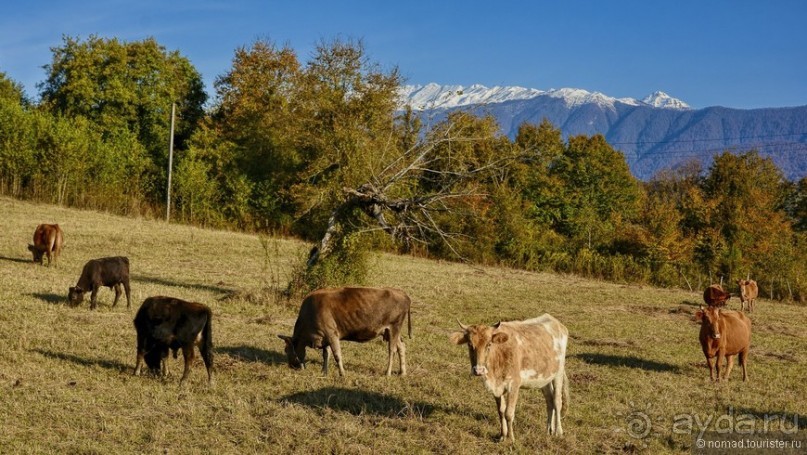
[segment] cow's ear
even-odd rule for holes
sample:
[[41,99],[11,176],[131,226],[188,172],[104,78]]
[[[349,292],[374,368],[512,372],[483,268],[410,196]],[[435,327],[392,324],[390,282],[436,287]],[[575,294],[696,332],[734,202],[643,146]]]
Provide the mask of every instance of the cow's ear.
[[702,322],[704,317],[704,312],[702,309],[697,311],[696,312],[694,316],[694,321],[698,322]]
[[28,250],[33,252],[35,249],[34,245],[28,244]]
[[450,336],[450,340],[453,344],[460,345],[461,345],[469,342],[466,332],[453,332]]
[[506,333],[500,332],[496,333],[492,336],[492,342],[495,344],[504,343],[508,341],[509,337]]
[[278,335],[278,337],[286,342],[286,344],[291,344],[292,338],[288,336],[284,335]]

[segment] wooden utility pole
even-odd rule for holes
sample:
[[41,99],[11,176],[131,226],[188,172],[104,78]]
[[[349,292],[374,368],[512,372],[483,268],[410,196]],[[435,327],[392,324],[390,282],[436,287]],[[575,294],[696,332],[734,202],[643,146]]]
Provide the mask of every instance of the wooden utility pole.
[[170,219],[171,201],[172,166],[173,157],[174,139],[175,111],[175,103],[172,103],[170,131],[169,159],[168,164],[167,198],[166,205],[166,222],[168,223]]

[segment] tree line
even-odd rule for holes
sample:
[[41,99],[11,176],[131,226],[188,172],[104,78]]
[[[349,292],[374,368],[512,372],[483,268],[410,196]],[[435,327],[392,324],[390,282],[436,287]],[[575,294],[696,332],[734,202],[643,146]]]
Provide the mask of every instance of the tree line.
[[521,125],[515,139],[504,136],[494,118],[457,110],[436,121],[398,106],[398,89],[403,81],[397,68],[385,69],[369,59],[360,40],[320,41],[308,61],[301,61],[293,50],[263,39],[235,50],[231,68],[215,80],[213,101],[209,104],[200,75],[188,59],[151,39],[129,42],[92,36],[85,40],[66,36],[54,52],[36,101],[27,99],[21,86],[0,71],[0,193],[14,197],[155,218],[164,212],[171,104],[176,103],[178,115],[175,134],[174,219],[197,225],[294,236],[314,243],[301,278],[311,287],[333,281],[362,281],[364,252],[373,249],[535,270],[554,270],[610,280],[699,289],[722,278],[729,282],[751,275],[767,297],[805,301],[807,178],[791,183],[774,164],[754,151],[718,154],[706,170],[697,162],[659,173],[646,183],[632,177],[623,155],[600,135],[564,137],[559,128],[548,122]]

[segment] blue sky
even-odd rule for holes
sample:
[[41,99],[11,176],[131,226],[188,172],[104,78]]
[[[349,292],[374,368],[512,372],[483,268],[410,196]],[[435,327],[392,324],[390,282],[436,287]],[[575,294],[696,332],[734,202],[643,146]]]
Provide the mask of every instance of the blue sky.
[[337,37],[363,40],[370,59],[385,68],[398,67],[409,84],[513,85],[541,89],[570,87],[602,92],[609,96],[641,98],[659,89],[697,108],[720,105],[739,109],[807,105],[807,0],[743,1],[704,0],[658,1],[647,0],[463,1],[247,1],[235,0],[159,1],[145,0],[133,1],[99,0],[70,2],[49,0],[29,2],[6,2],[0,10],[0,71],[24,85],[29,95],[37,95],[36,85],[46,77],[42,67],[52,61],[51,47],[60,46],[64,35],[85,39],[92,34],[129,41],[153,37],[170,51],[177,50],[200,71],[212,96],[212,81],[230,68],[234,51],[261,38],[292,47],[304,62],[317,42]]

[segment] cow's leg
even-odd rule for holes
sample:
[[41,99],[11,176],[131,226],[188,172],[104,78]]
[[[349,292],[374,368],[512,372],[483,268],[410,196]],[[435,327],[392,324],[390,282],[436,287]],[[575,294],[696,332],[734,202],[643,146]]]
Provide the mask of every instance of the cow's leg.
[[92,310],[96,309],[97,301],[98,286],[94,286],[91,293],[91,300],[90,309]]
[[735,356],[733,355],[728,355],[730,356],[726,356],[727,364],[727,366],[725,376],[725,380],[728,381],[732,370],[734,365],[734,360]]
[[115,296],[112,307],[115,307],[117,304],[119,299],[122,292],[120,283],[118,283],[114,285]]
[[715,357],[711,357],[711,358],[707,356],[706,358],[709,369],[710,375],[710,379],[715,382]]
[[341,350],[340,341],[338,338],[331,338],[328,342],[331,348],[334,358],[334,362],[335,361],[339,369],[340,377],[345,375]]
[[328,364],[330,355],[329,354],[329,346],[325,345],[322,349],[323,362],[322,365],[322,373],[323,375],[327,375],[328,369]]
[[743,381],[746,381],[748,376],[747,375],[747,364],[748,350],[747,348],[745,349],[739,353],[739,361],[742,368],[743,374]]
[[400,330],[394,327],[390,327],[392,328],[387,329],[388,347],[388,362],[386,374],[387,376],[391,376],[392,372],[392,366],[395,353],[398,352],[398,348],[400,343]]
[[547,434],[553,434],[555,430],[554,425],[554,420],[553,415],[554,411],[554,396],[555,392],[553,383],[549,383],[541,389],[545,399],[547,417],[546,420]]
[[506,397],[504,394],[500,396],[494,396],[496,402],[497,408],[497,412],[499,417],[500,425],[500,434],[497,440],[500,442],[505,440],[507,436],[508,432],[506,417]]
[[717,382],[721,382],[721,369],[726,360],[725,354],[721,351],[718,351],[716,356],[715,365],[715,374]]
[[405,377],[407,373],[406,370],[406,361],[405,356],[406,348],[401,336],[399,334],[397,346],[397,349],[399,357],[400,367],[400,375]]
[[184,369],[183,374],[180,381],[180,386],[182,386],[187,378],[189,374],[190,368],[194,358],[194,348],[193,343],[189,345],[183,345],[182,347],[184,362]]
[[505,415],[509,435],[512,442],[515,442],[514,429],[514,423],[515,413],[519,392],[520,384],[513,384],[512,389],[504,395],[506,399],[506,406]]
[[563,396],[563,383],[565,379],[565,374],[557,374],[553,382],[553,407],[552,418],[553,416],[552,434],[559,436],[563,436],[563,431],[561,421],[561,415]]
[[139,376],[141,373],[141,368],[144,361],[146,337],[141,331],[140,326],[136,327],[137,331],[137,353],[135,369],[133,373],[135,376]]

